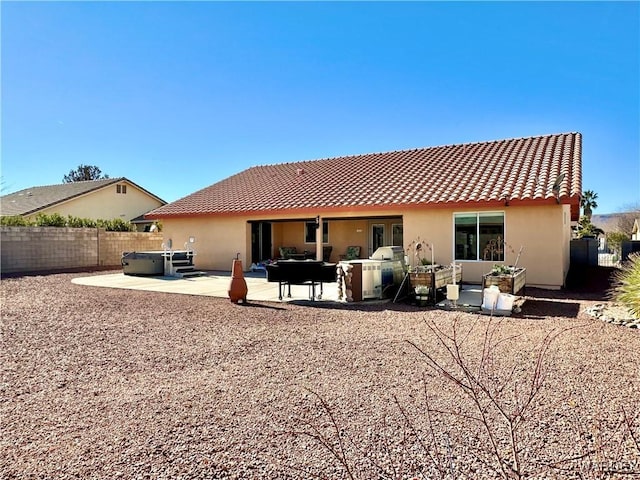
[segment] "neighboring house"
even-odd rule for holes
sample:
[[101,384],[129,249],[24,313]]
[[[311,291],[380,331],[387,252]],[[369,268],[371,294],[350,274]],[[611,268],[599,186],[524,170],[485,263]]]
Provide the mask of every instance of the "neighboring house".
[[[418,237],[433,245],[436,264],[449,264],[454,260],[463,266],[463,281],[478,283],[495,262],[513,264],[523,246],[518,266],[527,267],[527,284],[555,288],[563,286],[569,268],[571,223],[578,220],[582,187],[581,170],[581,136],[578,132],[553,135],[387,152],[253,167],[148,213],[145,218],[162,220],[164,238],[178,247],[190,237],[195,237],[198,268],[228,270],[238,253],[246,268],[253,262],[278,257],[279,247],[294,247],[299,251],[322,252],[321,245],[332,247],[331,260],[335,261],[352,245],[362,247],[361,257],[366,258],[381,245],[407,246]],[[489,251],[486,247],[504,241],[508,244],[503,251]],[[322,225],[322,237],[316,237],[316,224]]]
[[631,236],[631,240],[636,241],[640,241],[640,219],[635,219],[633,224]]
[[634,241],[634,235],[636,236],[635,240],[640,240],[640,235],[637,231],[637,225],[633,222],[637,222],[636,218],[637,212],[633,211],[626,212],[621,212],[617,213],[592,215],[592,224],[600,229],[606,234],[599,237],[599,245],[602,250],[608,250],[606,235],[613,232],[621,232],[627,235]]
[[33,219],[39,214],[50,214],[57,213],[65,217],[69,215],[81,218],[112,220],[117,218],[136,223],[138,230],[144,230],[154,221],[143,218],[143,214],[166,204],[166,202],[124,177],[88,181],[76,182],[45,186],[37,186],[25,189],[0,197],[0,215],[5,216],[20,215],[26,218]]

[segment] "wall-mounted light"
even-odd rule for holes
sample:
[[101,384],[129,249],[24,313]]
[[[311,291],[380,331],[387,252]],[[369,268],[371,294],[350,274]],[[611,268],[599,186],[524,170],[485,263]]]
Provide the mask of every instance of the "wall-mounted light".
[[319,214],[316,218],[315,223],[315,227],[317,230],[320,226],[320,217]]

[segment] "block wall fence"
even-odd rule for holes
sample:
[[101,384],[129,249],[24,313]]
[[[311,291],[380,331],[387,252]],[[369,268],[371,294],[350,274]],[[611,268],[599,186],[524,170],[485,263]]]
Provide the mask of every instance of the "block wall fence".
[[108,232],[103,229],[95,228],[22,227],[0,227],[0,273],[22,273],[57,270],[120,266],[122,251],[138,251],[161,250],[163,239],[162,232]]

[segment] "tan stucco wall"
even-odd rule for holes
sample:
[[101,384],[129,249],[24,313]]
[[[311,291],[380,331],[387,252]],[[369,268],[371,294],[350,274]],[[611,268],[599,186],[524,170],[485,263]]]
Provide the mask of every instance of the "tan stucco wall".
[[[533,207],[506,207],[500,210],[492,209],[451,209],[407,210],[402,215],[404,234],[403,247],[407,247],[412,240],[418,237],[434,245],[435,261],[441,264],[450,264],[453,258],[453,213],[489,211],[502,211],[505,215],[505,240],[512,249],[507,249],[505,263],[514,264],[521,245],[523,249],[518,265],[527,268],[527,284],[553,288],[563,286],[569,266],[570,213],[568,205]],[[163,219],[163,233],[165,241],[172,239],[174,249],[181,249],[190,236],[196,236],[196,266],[201,269],[230,270],[232,260],[238,252],[246,270],[251,264],[250,221],[268,221],[274,217],[247,216],[243,217],[208,217],[185,219]],[[331,260],[336,262],[349,245],[361,245],[363,259],[369,256],[370,229],[372,223],[385,223],[389,232],[391,224],[398,221],[393,219],[375,220],[350,220],[348,213],[344,219],[331,220],[329,226],[329,243],[333,248]],[[273,257],[277,257],[279,246],[294,246],[300,251],[314,251],[316,245],[304,243],[304,220],[294,216],[283,216],[278,219],[300,219],[294,222],[273,223],[272,234]],[[483,274],[490,270],[494,262],[482,262],[460,261],[463,266],[463,282],[480,283]],[[376,217],[398,215],[398,211],[376,212]]]
[[[52,207],[39,211],[38,213],[50,214],[57,213],[65,217],[69,215],[82,218],[110,220],[116,218],[128,221],[163,205],[162,203],[128,182],[119,182],[126,185],[127,194],[118,194],[116,190],[116,184],[110,185],[102,189],[88,193]],[[29,218],[35,218],[35,214]]]
[[197,218],[162,220],[163,224],[162,232],[165,246],[170,239],[174,250],[181,250],[192,235],[196,239],[193,245],[196,255],[194,262],[196,268],[207,270],[231,270],[232,262],[238,252],[243,263],[243,267],[248,268],[246,264],[250,254],[250,226],[247,222],[248,218],[226,217],[215,218],[204,217]]
[[[238,252],[246,270],[251,265],[251,227],[248,221],[266,221],[273,220],[274,216],[247,216],[245,217],[199,217],[179,219],[162,219],[164,240],[172,239],[173,249],[182,249],[190,236],[196,237],[195,249],[196,253],[195,263],[198,268],[206,270],[230,270],[232,261]],[[358,245],[362,247],[362,258],[368,257],[369,220],[349,220],[351,214],[347,213],[344,220],[330,221],[328,245],[332,246],[331,261],[338,261],[340,255],[346,253],[347,246]],[[315,244],[304,242],[304,222],[316,216],[282,215],[277,220],[285,219],[290,221],[272,223],[272,258],[279,256],[279,246],[294,246],[299,251],[315,251]],[[377,216],[392,215],[397,216],[397,212],[376,212]]]
[[[413,239],[418,237],[434,245],[435,263],[448,264],[453,261],[453,214],[458,213],[482,211],[500,211],[505,213],[505,240],[510,248],[506,249],[505,264],[513,265],[521,246],[523,250],[518,265],[527,269],[527,284],[553,288],[557,288],[563,285],[568,270],[570,226],[565,220],[569,218],[569,206],[556,206],[524,207],[507,207],[501,210],[487,209],[410,211],[404,215],[405,248]],[[463,282],[480,283],[483,274],[489,272],[494,262],[461,261],[463,272]]]
[[[367,258],[368,232],[368,224],[367,220],[354,220],[347,219],[343,220],[333,220],[329,221],[329,235],[328,242],[323,245],[330,245],[332,249],[330,261],[338,261],[341,255],[345,254],[348,246],[360,246],[363,258]],[[316,248],[316,243],[305,243],[305,221],[296,221],[298,222],[274,223],[273,228],[274,235],[272,241],[274,249],[273,256],[278,256],[279,247],[295,247],[299,252],[306,251],[314,252]]]

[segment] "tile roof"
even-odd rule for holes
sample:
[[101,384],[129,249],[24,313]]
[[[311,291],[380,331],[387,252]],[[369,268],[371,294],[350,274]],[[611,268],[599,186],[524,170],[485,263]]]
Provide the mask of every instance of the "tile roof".
[[135,186],[163,203],[167,203],[157,197],[124,177],[67,183],[44,186],[36,186],[25,189],[0,197],[0,215],[6,216],[13,215],[28,215],[79,196],[80,196],[116,183],[125,181]]
[[146,218],[157,218],[211,215],[228,215],[252,213],[304,212],[313,214],[378,209],[405,209],[411,207],[481,206],[526,203],[568,203],[577,211],[581,192],[581,133],[565,133],[551,135],[378,153],[252,167],[201,190],[150,212]]

